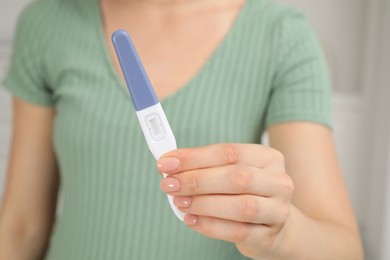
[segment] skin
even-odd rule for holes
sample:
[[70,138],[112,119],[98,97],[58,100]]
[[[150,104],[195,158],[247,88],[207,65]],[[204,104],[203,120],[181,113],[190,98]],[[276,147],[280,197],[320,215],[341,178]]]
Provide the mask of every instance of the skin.
[[29,104],[15,97],[13,104],[13,133],[8,171],[3,202],[0,213],[0,260],[16,259],[42,259],[46,249],[54,220],[59,183],[59,176],[52,143],[52,127],[54,115],[54,109]]
[[[157,169],[170,175],[161,181],[162,190],[176,197],[174,201],[186,215],[185,221],[189,228],[206,236],[234,243],[242,254],[254,259],[363,259],[363,254],[358,230],[335,154],[331,131],[324,126],[305,122],[291,122],[271,126],[268,130],[272,148],[256,144],[212,144],[208,146],[175,150],[163,156],[157,163]],[[130,32],[159,98],[163,99],[175,92],[195,75],[225,36],[243,4],[242,0],[219,1],[181,0],[175,2],[159,1],[102,0],[101,5],[105,33],[108,41],[112,31],[118,28],[124,28]],[[15,259],[41,259],[46,251],[54,219],[59,183],[59,175],[52,143],[52,130],[55,108],[37,106],[14,98],[14,119],[13,138],[5,194],[0,214],[0,260]],[[108,44],[113,63],[120,75],[112,47]]]

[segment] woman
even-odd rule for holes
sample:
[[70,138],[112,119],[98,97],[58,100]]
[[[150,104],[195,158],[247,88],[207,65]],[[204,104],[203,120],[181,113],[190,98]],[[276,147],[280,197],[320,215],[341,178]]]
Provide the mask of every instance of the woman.
[[[224,1],[178,0],[39,0],[30,5],[21,16],[17,29],[12,64],[4,84],[14,95],[14,131],[6,191],[0,219],[0,259],[278,259],[359,259],[363,258],[358,229],[342,179],[335,153],[330,130],[329,84],[322,55],[316,39],[304,18],[297,12],[268,0],[230,0]],[[175,204],[186,214],[185,225],[176,219],[158,185],[154,161],[145,144],[121,77],[113,49],[109,41],[111,33],[120,28],[129,31],[170,122],[180,149],[167,153],[157,163],[157,170],[170,175],[160,183],[162,191],[175,196]],[[268,131],[272,148],[260,145],[259,140],[264,129]],[[57,198],[60,190],[60,209],[56,218]]]

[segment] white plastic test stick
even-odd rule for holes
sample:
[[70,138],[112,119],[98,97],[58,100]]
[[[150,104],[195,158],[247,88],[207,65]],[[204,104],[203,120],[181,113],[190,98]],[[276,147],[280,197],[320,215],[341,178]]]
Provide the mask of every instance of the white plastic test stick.
[[[123,30],[117,30],[112,35],[112,40],[127,86],[129,92],[144,135],[149,148],[156,160],[166,153],[177,148],[176,141],[164,112],[147,75],[144,69],[143,65],[133,44],[127,31]],[[178,209],[173,203],[173,197],[168,194],[168,200],[172,209],[178,218],[183,221],[185,214]],[[164,178],[168,175],[163,174]]]

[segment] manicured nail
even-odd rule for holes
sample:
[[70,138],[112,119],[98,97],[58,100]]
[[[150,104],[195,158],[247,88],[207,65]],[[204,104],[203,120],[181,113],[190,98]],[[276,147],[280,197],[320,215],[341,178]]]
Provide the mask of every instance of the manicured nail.
[[196,225],[198,221],[198,216],[190,214],[187,214],[184,218],[184,223],[191,226]]
[[158,161],[157,164],[158,170],[161,172],[167,172],[175,170],[179,167],[180,163],[180,162],[177,158],[173,157],[166,157],[168,158],[164,158]]
[[178,191],[180,188],[180,183],[178,179],[172,178],[165,178],[160,181],[160,186],[162,190],[162,191],[167,192],[171,192]]
[[191,203],[191,197],[174,197],[173,202],[174,200],[174,204],[178,207],[189,207]]

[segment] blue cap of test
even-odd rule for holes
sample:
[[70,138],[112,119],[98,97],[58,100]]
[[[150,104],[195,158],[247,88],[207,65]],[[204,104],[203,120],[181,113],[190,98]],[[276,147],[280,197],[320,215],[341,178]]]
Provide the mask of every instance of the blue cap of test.
[[159,101],[152,86],[141,61],[127,31],[123,30],[116,30],[112,35],[112,40],[124,77],[131,97],[136,111],[139,111],[154,105],[158,103]]

